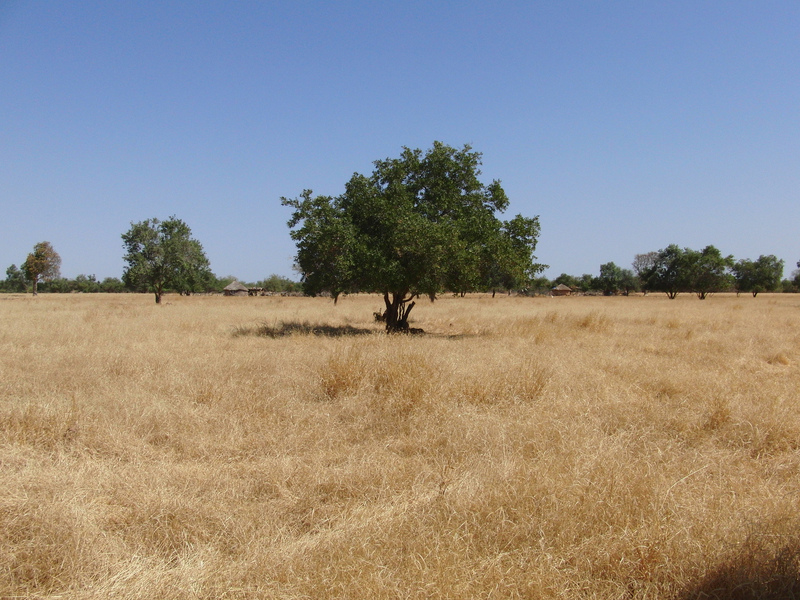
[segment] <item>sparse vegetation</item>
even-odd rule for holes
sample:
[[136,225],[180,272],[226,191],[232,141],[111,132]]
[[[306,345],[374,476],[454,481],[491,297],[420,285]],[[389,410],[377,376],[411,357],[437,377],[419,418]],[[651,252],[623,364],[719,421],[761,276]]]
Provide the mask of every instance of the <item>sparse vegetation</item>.
[[326,298],[165,296],[160,308],[147,295],[0,295],[0,597],[85,598],[782,598],[800,595],[800,410],[800,301],[795,294],[759,295],[759,301],[724,293],[711,304],[682,296],[548,298],[490,297],[442,298],[417,317],[426,335],[389,337],[370,314],[384,304],[381,295],[347,296],[335,305]]

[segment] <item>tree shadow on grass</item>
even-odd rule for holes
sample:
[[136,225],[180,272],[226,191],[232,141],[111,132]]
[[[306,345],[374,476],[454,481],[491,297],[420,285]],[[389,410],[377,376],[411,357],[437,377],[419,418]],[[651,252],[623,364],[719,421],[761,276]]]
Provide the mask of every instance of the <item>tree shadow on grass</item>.
[[382,333],[382,329],[373,329],[359,328],[348,325],[337,326],[304,322],[279,322],[274,324],[262,323],[257,325],[236,327],[233,332],[234,337],[250,336],[276,338],[298,335],[326,337],[336,337],[361,336]]
[[800,534],[763,534],[751,535],[734,554],[714,568],[699,581],[689,585],[677,596],[677,600],[778,600],[800,598]]
[[[272,324],[264,322],[254,325],[237,326],[233,331],[233,337],[245,337],[250,336],[259,337],[280,338],[295,335],[301,335],[323,337],[342,337],[386,334],[382,326],[371,328],[359,328],[347,325],[336,326],[305,322],[279,322]],[[453,340],[460,340],[481,337],[481,334],[469,333],[443,333],[429,332],[418,329],[405,333],[398,333],[389,335],[408,335]]]

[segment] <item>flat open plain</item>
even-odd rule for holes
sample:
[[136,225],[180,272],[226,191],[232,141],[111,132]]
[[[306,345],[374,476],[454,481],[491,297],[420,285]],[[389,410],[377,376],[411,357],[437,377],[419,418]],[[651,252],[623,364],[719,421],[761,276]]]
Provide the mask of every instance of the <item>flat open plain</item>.
[[61,598],[710,598],[784,598],[800,589],[800,295],[717,295],[701,302],[694,296],[536,298],[472,296],[419,301],[411,320],[425,335],[386,336],[371,315],[383,305],[379,296],[358,295],[333,302],[323,298],[167,296],[159,307],[150,295],[47,295],[0,295],[0,597]]

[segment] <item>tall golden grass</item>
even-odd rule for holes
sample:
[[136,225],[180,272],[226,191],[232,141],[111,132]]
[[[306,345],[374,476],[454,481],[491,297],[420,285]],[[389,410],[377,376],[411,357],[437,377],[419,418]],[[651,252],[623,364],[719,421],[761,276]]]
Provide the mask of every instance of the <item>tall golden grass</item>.
[[800,295],[761,295],[757,298],[720,295],[702,302],[693,297],[568,298],[450,297],[417,307],[414,315],[425,336],[386,336],[370,317],[382,302],[372,295],[332,301],[306,298],[169,297],[159,308],[149,295],[0,295],[0,597],[71,598],[776,598],[800,596]]

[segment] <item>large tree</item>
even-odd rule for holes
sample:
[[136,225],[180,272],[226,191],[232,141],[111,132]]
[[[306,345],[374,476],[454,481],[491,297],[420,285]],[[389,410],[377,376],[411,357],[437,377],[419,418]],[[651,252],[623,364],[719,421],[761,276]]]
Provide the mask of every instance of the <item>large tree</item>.
[[737,292],[750,292],[755,298],[759,292],[769,292],[777,289],[780,285],[784,267],[784,262],[773,255],[761,256],[755,261],[748,259],[740,259],[732,268],[736,286]]
[[33,252],[29,254],[26,260],[21,266],[21,270],[28,281],[33,282],[33,296],[38,295],[38,285],[39,281],[49,281],[54,279],[60,277],[61,257],[53,248],[49,242],[46,241],[35,244]]
[[375,161],[372,175],[354,174],[339,197],[313,196],[309,189],[296,199],[281,198],[282,204],[294,209],[288,224],[297,246],[296,262],[301,272],[305,292],[312,295],[328,292],[336,299],[340,294],[361,291],[382,293],[387,331],[407,331],[409,314],[421,294],[433,299],[443,290],[458,292],[522,284],[542,269],[533,256],[539,232],[538,217],[528,218],[520,216],[504,222],[496,216],[507,209],[509,201],[498,180],[486,185],[479,180],[481,155],[467,146],[457,149],[436,141],[427,152],[404,148],[400,157]]
[[646,256],[650,266],[643,266],[640,275],[645,289],[649,291],[663,292],[672,300],[680,293],[691,289],[690,271],[688,268],[687,255],[686,251],[675,244],[672,244],[658,251],[654,256],[642,255],[637,255],[637,258]]
[[699,251],[684,248],[684,260],[689,280],[689,288],[702,300],[706,299],[708,295],[730,287],[731,281],[729,270],[734,264],[732,255],[725,256],[712,244]]
[[181,220],[173,216],[166,220],[150,219],[137,223],[131,223],[131,229],[122,235],[123,243],[126,252],[124,258],[127,264],[124,271],[122,280],[128,288],[137,291],[146,291],[154,293],[156,303],[160,303],[163,293],[169,289],[184,293],[204,290],[213,279],[208,260],[199,241],[192,238],[189,226]]

